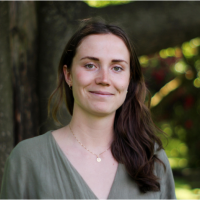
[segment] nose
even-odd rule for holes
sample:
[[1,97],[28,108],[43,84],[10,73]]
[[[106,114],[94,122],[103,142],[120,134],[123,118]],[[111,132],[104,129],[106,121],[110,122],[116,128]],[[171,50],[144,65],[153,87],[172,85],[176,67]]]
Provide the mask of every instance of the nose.
[[108,69],[102,68],[98,71],[98,74],[95,81],[96,81],[96,84],[99,84],[105,86],[109,86],[110,85],[110,81]]

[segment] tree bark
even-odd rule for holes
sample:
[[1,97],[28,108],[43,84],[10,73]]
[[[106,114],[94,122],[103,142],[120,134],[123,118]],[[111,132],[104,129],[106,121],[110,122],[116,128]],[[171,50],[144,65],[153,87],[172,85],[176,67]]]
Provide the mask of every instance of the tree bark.
[[59,15],[60,17],[65,19],[65,23],[71,23],[78,24],[78,20],[81,19],[93,17],[97,17],[105,19],[109,23],[116,24],[126,30],[131,39],[135,44],[139,55],[146,55],[151,54],[168,47],[173,47],[198,36],[200,35],[200,20],[199,16],[200,4],[199,2],[191,1],[182,2],[178,1],[156,1],[152,2],[142,1],[136,1],[127,4],[103,7],[104,8],[91,8],[83,2],[57,2],[47,3],[49,8]]
[[[55,6],[56,2],[40,2],[39,7],[38,13],[39,19],[39,50],[38,54],[39,56],[38,60],[39,68],[39,86],[40,84],[39,90],[40,112],[40,124],[41,122],[40,130],[40,134],[42,134],[49,130],[52,130],[58,128],[57,124],[53,120],[52,118],[48,118],[47,113],[47,109],[48,99],[50,95],[56,87],[57,77],[57,70],[59,62],[60,57],[62,53],[64,47],[70,37],[73,33],[76,28],[76,24],[72,21],[70,21],[69,17],[74,11],[74,9],[79,2],[68,3],[73,6],[71,10],[70,7],[66,7],[69,16],[63,17],[62,15]],[[70,119],[70,117],[65,107],[63,106],[63,112],[64,117],[60,119],[64,125],[68,123]]]
[[13,73],[14,107],[14,119],[15,123],[14,128],[15,136],[15,144],[24,139],[30,138],[37,135],[39,121],[38,123],[38,105],[37,82],[37,18],[36,13],[35,2],[28,2],[24,1],[20,2],[9,2],[10,16],[10,38],[11,60],[11,64]]
[[1,187],[1,183],[5,162],[12,149],[14,145],[13,132],[13,95],[12,78],[11,73],[12,75],[12,70],[10,64],[10,60],[9,37],[9,21],[8,2],[0,2],[0,24],[1,28],[0,35],[0,86],[0,189]]

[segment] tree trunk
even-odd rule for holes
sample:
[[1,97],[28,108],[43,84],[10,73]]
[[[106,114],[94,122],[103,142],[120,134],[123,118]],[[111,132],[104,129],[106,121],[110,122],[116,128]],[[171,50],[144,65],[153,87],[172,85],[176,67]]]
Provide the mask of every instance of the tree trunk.
[[10,65],[10,61],[9,36],[9,15],[8,2],[0,2],[0,24],[1,28],[0,35],[0,86],[0,189],[1,187],[1,183],[5,162],[12,149],[14,145],[13,132],[13,95],[12,78],[11,73],[12,75],[12,70]]
[[[49,7],[51,14],[54,12],[56,15],[65,20],[65,24],[62,24],[62,27],[69,23],[78,24],[78,20],[93,17],[97,17],[105,19],[108,23],[112,23],[118,25],[126,30],[131,39],[135,44],[139,55],[146,55],[154,53],[165,48],[180,45],[184,42],[196,37],[200,36],[200,16],[199,18],[200,3],[193,1],[175,1],[156,1],[152,2],[142,1],[137,1],[121,5],[109,6],[101,8],[91,8],[83,2],[45,2],[45,6]],[[52,24],[53,27],[55,24]]]
[[14,124],[15,140],[15,144],[24,139],[33,137],[37,135],[38,129],[38,106],[37,83],[37,18],[36,13],[35,2],[28,2],[24,1],[20,2],[14,2],[9,2],[10,8],[10,39],[11,59],[11,63],[13,75],[14,104],[14,118],[15,126]]

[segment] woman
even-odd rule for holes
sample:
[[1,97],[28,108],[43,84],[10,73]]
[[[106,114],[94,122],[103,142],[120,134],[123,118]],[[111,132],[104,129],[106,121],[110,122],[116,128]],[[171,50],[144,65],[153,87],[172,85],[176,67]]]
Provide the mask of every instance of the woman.
[[128,38],[122,29],[116,26],[91,21],[75,33],[68,43],[62,55],[58,71],[58,86],[50,98],[49,104],[54,97],[53,116],[55,117],[63,99],[67,100],[66,105],[72,117],[70,124],[58,130],[48,132],[41,136],[26,140],[17,145],[7,160],[1,193],[1,198],[17,198],[82,199],[108,198],[119,199],[175,198],[173,175],[166,155],[162,147],[161,141],[155,134],[157,130],[152,122],[149,110],[144,103],[147,91],[137,56]]

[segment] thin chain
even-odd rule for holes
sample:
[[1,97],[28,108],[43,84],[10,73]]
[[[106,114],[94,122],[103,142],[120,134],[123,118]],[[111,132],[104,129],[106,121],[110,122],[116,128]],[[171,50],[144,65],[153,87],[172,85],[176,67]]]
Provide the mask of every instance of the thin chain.
[[69,124],[69,127],[72,133],[79,144],[89,152],[94,155],[95,155],[98,159],[100,155],[104,153],[109,149],[111,148],[109,146],[109,148],[98,155],[94,153],[85,147],[77,138],[73,132]]

